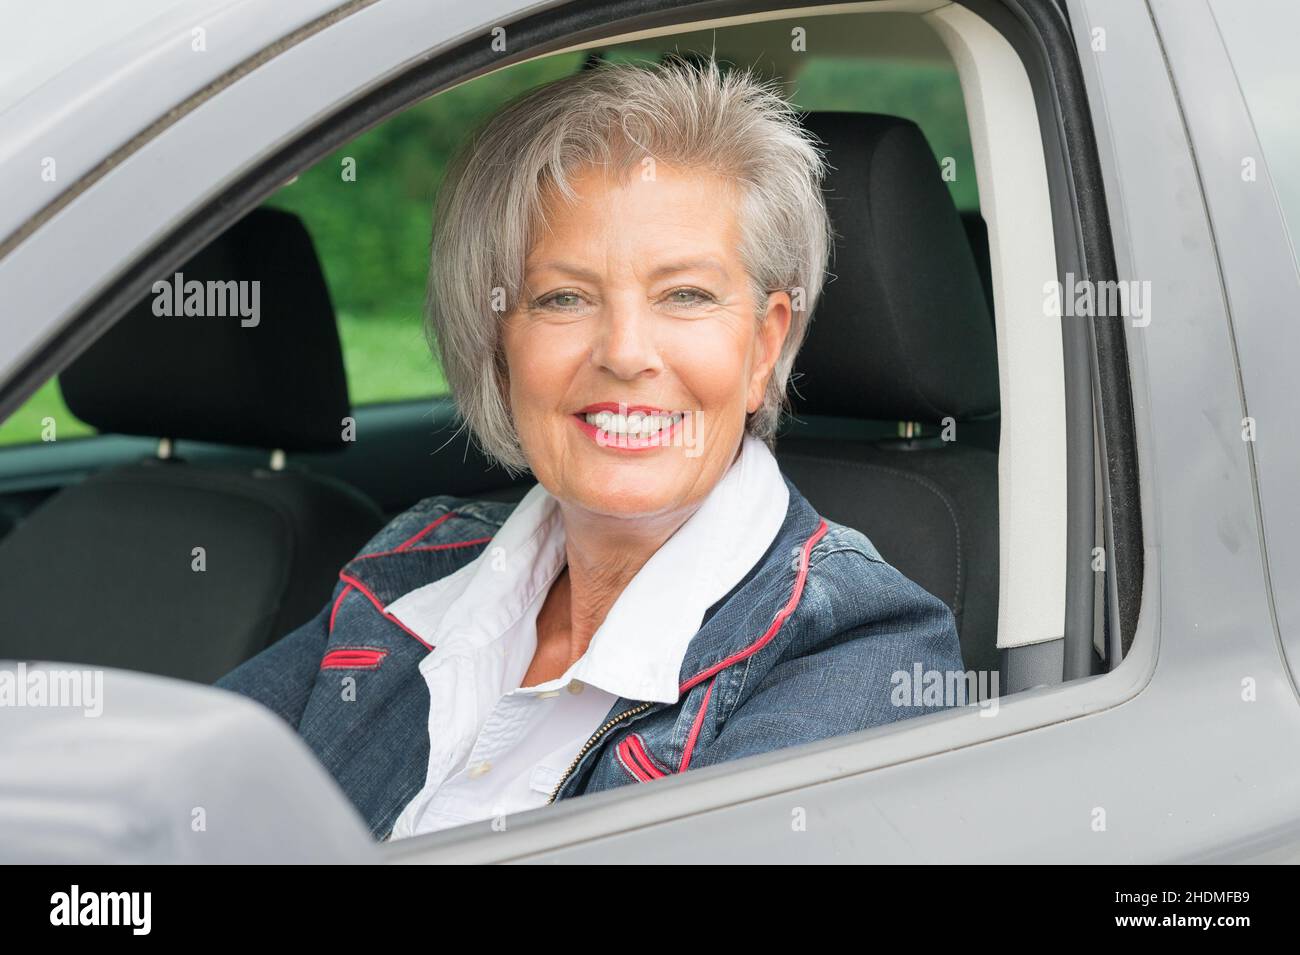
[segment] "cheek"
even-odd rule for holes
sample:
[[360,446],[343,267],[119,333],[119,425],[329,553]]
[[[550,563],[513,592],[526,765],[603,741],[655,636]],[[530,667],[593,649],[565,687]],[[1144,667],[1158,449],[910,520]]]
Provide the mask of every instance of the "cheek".
[[573,337],[555,333],[557,329],[540,325],[530,328],[513,330],[503,337],[503,345],[508,373],[511,410],[522,440],[527,443],[530,431],[549,419],[554,419],[556,410],[563,408],[574,380],[575,370],[581,363],[580,349],[575,349]]
[[706,411],[744,413],[743,405],[747,399],[753,351],[753,335],[729,322],[701,322],[682,326],[681,333],[673,336],[670,365],[675,375]]

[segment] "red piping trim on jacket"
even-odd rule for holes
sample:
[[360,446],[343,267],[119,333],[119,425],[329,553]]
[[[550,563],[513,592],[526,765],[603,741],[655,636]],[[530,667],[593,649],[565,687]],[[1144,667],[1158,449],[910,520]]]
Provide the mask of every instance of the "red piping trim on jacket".
[[328,632],[332,633],[339,608],[346,596],[352,591],[353,587],[349,583],[340,593],[333,606],[329,621]]
[[754,654],[771,641],[785,621],[797,607],[802,595],[806,579],[811,549],[828,531],[828,524],[823,518],[818,528],[806,541],[801,550],[800,568],[789,600],[777,614],[766,632],[753,643],[683,682],[679,688],[679,693],[683,694],[694,686],[724,669]]
[[387,650],[376,648],[364,648],[354,647],[336,649],[326,654],[322,660],[320,669],[376,669],[387,654]]
[[492,540],[491,536],[463,541],[446,542],[441,544],[417,546],[409,546],[405,545],[392,550],[360,555],[353,559],[357,561],[392,556],[400,553],[436,551],[453,549],[478,545]]
[[340,571],[340,579],[355,588],[365,596],[383,617],[400,628],[430,650],[435,648],[404,624],[397,618],[387,612],[376,596],[358,580]]
[[694,720],[684,751],[682,760],[677,772],[685,772],[689,767],[690,762],[717,675],[722,670],[756,653],[771,641],[785,621],[796,609],[803,593],[809,565],[810,552],[815,545],[828,531],[828,524],[822,519],[817,529],[806,541],[801,550],[800,568],[795,581],[790,598],[778,613],[765,633],[753,643],[692,677],[681,684],[678,692],[683,694],[704,680],[713,677]]
[[[407,549],[456,514],[453,510],[448,512],[431,522],[415,535],[405,541],[396,548],[395,551],[401,551]],[[368,556],[379,556],[377,555],[365,555]]]
[[354,560],[362,560],[391,555],[410,550],[424,551],[429,550],[439,550],[470,546],[491,540],[491,536],[473,540],[415,547],[414,545],[450,518],[460,516],[454,511],[450,511],[427,525],[420,531],[393,549],[365,554],[357,556]]
[[[417,547],[413,545],[450,518],[457,516],[455,511],[449,511],[427,525],[420,531],[392,550],[371,553],[357,556],[354,560],[362,560],[391,555],[401,552],[412,551],[437,551],[478,545],[492,540],[490,536],[472,540]],[[349,582],[348,586],[344,588],[334,602],[329,621],[328,632],[332,633],[340,606],[346,597],[357,585]],[[347,581],[352,580],[340,571],[340,579]]]
[[710,682],[693,723],[692,728],[686,743],[681,763],[677,772],[684,772],[688,769],[693,752],[694,747],[698,737],[716,679],[716,675],[714,680]]
[[625,770],[638,782],[647,782],[651,778],[646,773],[636,762],[627,748],[627,740],[623,739],[616,747],[616,757]]
[[[434,545],[419,546],[404,548],[402,552],[423,552],[445,550],[474,546],[492,541],[491,536],[481,538],[464,541],[446,543]],[[385,555],[367,555],[361,559],[367,559],[371,556],[387,556]]]
[[657,778],[667,775],[667,772],[659,767],[649,754],[639,733],[631,733],[624,742],[630,755],[645,771],[651,778]]

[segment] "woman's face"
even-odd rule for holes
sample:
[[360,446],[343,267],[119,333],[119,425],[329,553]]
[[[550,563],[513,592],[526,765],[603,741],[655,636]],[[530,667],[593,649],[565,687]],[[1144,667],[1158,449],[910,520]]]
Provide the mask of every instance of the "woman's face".
[[740,256],[736,190],[727,181],[708,172],[672,169],[660,163],[652,180],[635,173],[623,184],[592,167],[570,180],[579,200],[572,206],[552,195],[547,205],[548,228],[542,228],[526,260],[523,292],[516,308],[506,316],[503,333],[511,409],[523,449],[537,480],[562,503],[604,516],[650,518],[696,507],[731,465],[742,437],[747,413],[758,409],[790,323],[790,298],[783,292],[768,295],[760,318]]

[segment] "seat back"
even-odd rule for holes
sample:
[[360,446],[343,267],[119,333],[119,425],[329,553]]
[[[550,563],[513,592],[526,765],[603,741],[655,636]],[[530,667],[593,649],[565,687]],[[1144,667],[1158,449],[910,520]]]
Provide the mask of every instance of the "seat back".
[[[996,670],[998,571],[996,430],[998,382],[994,329],[970,240],[921,130],[908,120],[874,114],[812,113],[805,123],[824,142],[831,167],[824,193],[836,236],[831,272],[796,364],[792,405],[803,426],[788,426],[777,446],[783,469],[824,516],[865,532],[889,563],[952,607],[967,668]],[[924,435],[900,440],[899,422]],[[953,440],[941,440],[946,424]]]
[[[200,681],[213,681],[319,611],[329,598],[338,570],[384,522],[379,509],[358,491],[333,480],[294,470],[203,466],[170,456],[107,469],[55,494],[0,541],[0,658],[53,660],[124,668]],[[160,284],[59,376],[64,398],[75,415],[102,431],[273,450],[341,450],[349,402],[334,314],[311,240],[296,216],[258,209],[183,266],[181,280]],[[228,283],[248,283],[241,314]]]

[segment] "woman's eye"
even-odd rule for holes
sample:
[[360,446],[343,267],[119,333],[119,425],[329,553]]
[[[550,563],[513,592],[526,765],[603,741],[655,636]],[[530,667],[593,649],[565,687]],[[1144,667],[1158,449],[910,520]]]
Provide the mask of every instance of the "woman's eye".
[[540,298],[535,304],[541,308],[573,309],[582,305],[582,298],[580,294],[575,292],[557,292]]
[[704,304],[714,301],[713,295],[696,288],[683,287],[670,291],[665,300],[672,305],[679,305],[690,306]]

